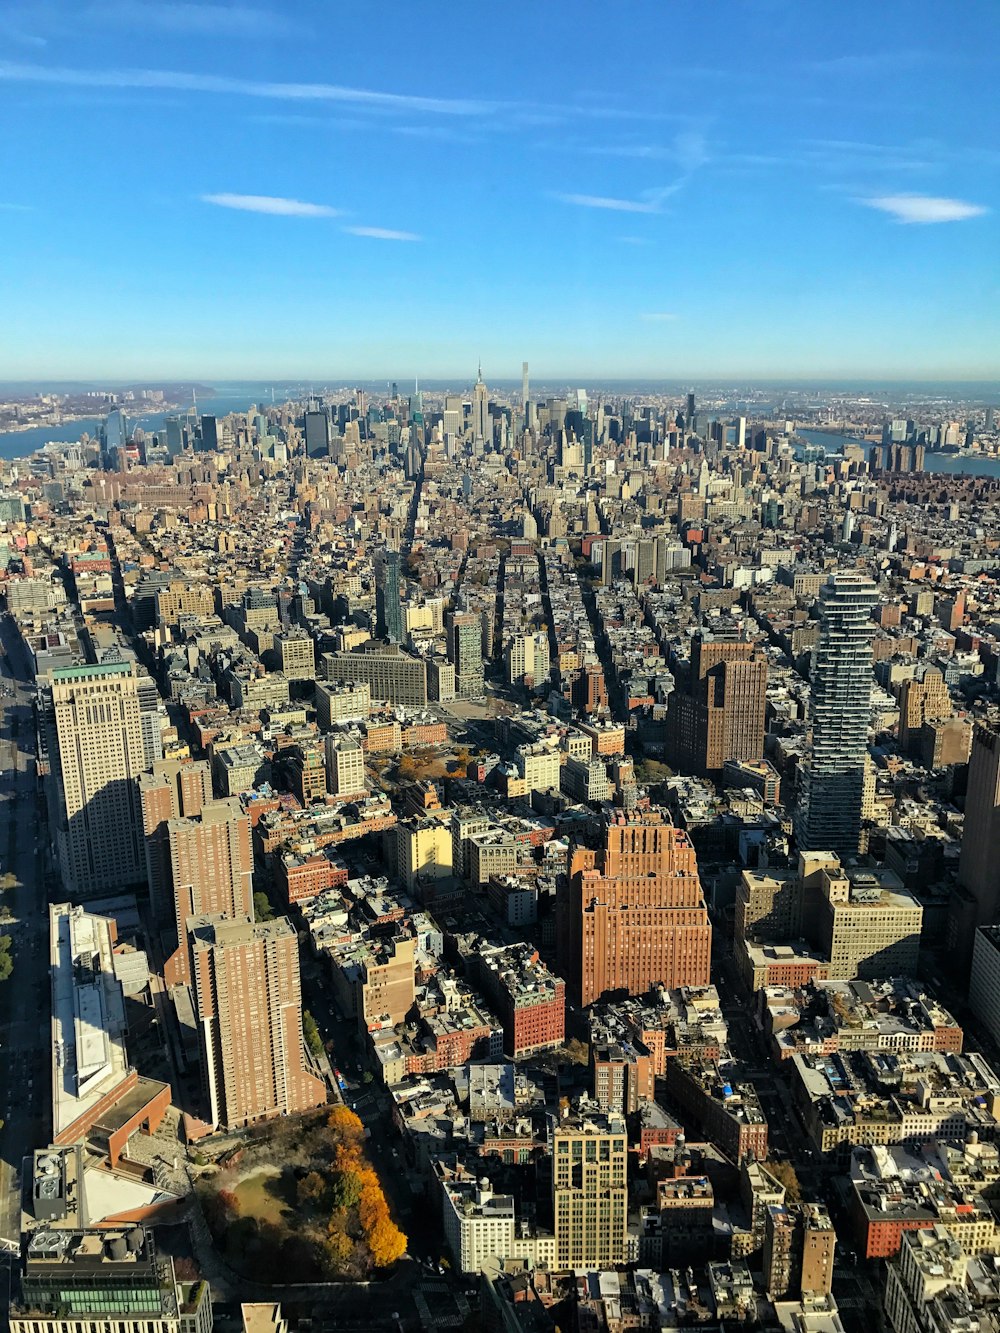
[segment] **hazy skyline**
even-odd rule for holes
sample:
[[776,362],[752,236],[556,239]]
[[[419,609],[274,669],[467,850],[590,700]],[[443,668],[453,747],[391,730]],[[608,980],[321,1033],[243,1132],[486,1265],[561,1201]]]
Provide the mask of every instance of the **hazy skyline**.
[[513,378],[526,357],[546,378],[997,378],[1000,336],[997,214],[1000,118],[991,84],[997,25],[994,3],[805,7],[781,0],[750,4],[507,5],[490,20],[457,6],[381,5],[374,28],[370,12],[306,3],[248,5],[35,0],[0,7],[0,90],[7,128],[0,151],[0,277],[5,301],[0,357],[5,378],[373,378],[389,365],[430,378],[464,378],[480,356],[488,378]]

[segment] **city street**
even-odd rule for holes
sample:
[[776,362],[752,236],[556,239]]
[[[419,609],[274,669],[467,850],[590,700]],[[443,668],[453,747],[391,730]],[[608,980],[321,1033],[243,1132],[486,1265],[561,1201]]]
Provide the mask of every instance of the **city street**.
[[5,1124],[0,1136],[0,1239],[17,1239],[19,1232],[20,1184],[22,1157],[49,1140],[49,1086],[50,1008],[48,976],[48,936],[45,884],[46,828],[36,787],[34,756],[35,743],[31,688],[22,646],[5,618],[0,624],[0,680],[3,710],[0,725],[0,873],[14,873],[18,885],[0,898],[13,917],[0,928],[13,937],[14,976],[0,986],[0,1041],[3,1047],[4,1072],[0,1108]]

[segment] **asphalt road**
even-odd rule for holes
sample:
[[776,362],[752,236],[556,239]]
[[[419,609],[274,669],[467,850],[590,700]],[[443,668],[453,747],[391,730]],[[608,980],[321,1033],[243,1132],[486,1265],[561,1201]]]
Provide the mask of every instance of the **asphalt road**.
[[29,676],[21,644],[5,617],[0,623],[0,691],[0,873],[14,872],[18,881],[16,888],[0,895],[0,903],[13,914],[0,928],[13,938],[14,975],[6,982],[0,982],[0,1038],[4,1076],[0,1086],[0,1113],[5,1123],[0,1136],[0,1238],[13,1240],[19,1237],[20,1180],[22,1159],[36,1147],[50,1142],[50,999],[48,975],[48,929],[45,884],[46,830],[41,802],[37,794],[34,757],[35,739]]

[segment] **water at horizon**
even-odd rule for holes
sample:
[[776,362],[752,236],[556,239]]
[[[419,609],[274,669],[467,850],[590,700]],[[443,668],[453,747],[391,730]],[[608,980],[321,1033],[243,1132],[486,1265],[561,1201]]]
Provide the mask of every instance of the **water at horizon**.
[[[935,452],[927,451],[925,455],[926,471],[930,473],[1000,477],[1000,458],[988,456],[978,457],[945,452]],[[839,454],[845,445],[862,445],[866,450],[871,447],[870,443],[851,437],[801,428],[795,433],[812,444],[825,446],[829,454]]]
[[[94,437],[103,417],[92,417],[53,427],[33,427],[23,431],[0,432],[0,459],[26,458],[49,442],[74,442],[86,433]],[[198,414],[222,416],[232,412],[245,412],[253,405],[270,406],[271,385],[248,385],[239,392],[229,392],[207,397],[198,403]],[[927,472],[1000,477],[1000,458],[963,456],[958,454],[927,452],[926,457]],[[854,438],[815,430],[801,429],[796,433],[810,443],[824,445],[830,453],[839,453],[845,445],[863,443]],[[185,415],[187,408],[176,408],[168,411],[131,415],[126,413],[132,425],[140,425],[146,432],[155,432],[162,428],[166,415]],[[308,391],[304,386],[275,386],[275,403],[306,395]]]
[[[40,426],[21,431],[0,432],[0,458],[9,459],[26,458],[49,442],[75,442],[86,432],[93,438],[104,419],[103,415],[78,420],[58,426]],[[253,405],[270,406],[271,386],[260,385],[235,393],[223,393],[206,397],[197,403],[198,414],[222,416],[234,412],[245,412]],[[187,414],[189,406],[162,411],[131,414],[126,407],[126,415],[131,425],[140,426],[148,433],[162,429],[166,416]],[[301,390],[286,390],[283,386],[280,393],[275,385],[275,403],[286,401],[289,396],[297,395]]]

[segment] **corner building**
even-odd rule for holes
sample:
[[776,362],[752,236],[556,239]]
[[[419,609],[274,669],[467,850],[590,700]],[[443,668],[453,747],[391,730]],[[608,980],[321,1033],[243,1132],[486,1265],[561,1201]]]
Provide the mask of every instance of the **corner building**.
[[687,834],[673,826],[662,810],[616,813],[604,824],[602,844],[595,848],[579,845],[572,849],[568,876],[560,887],[557,900],[557,947],[560,970],[576,1003],[586,1007],[611,991],[640,996],[659,984],[669,989],[710,984],[711,927],[701,887],[694,849]]

